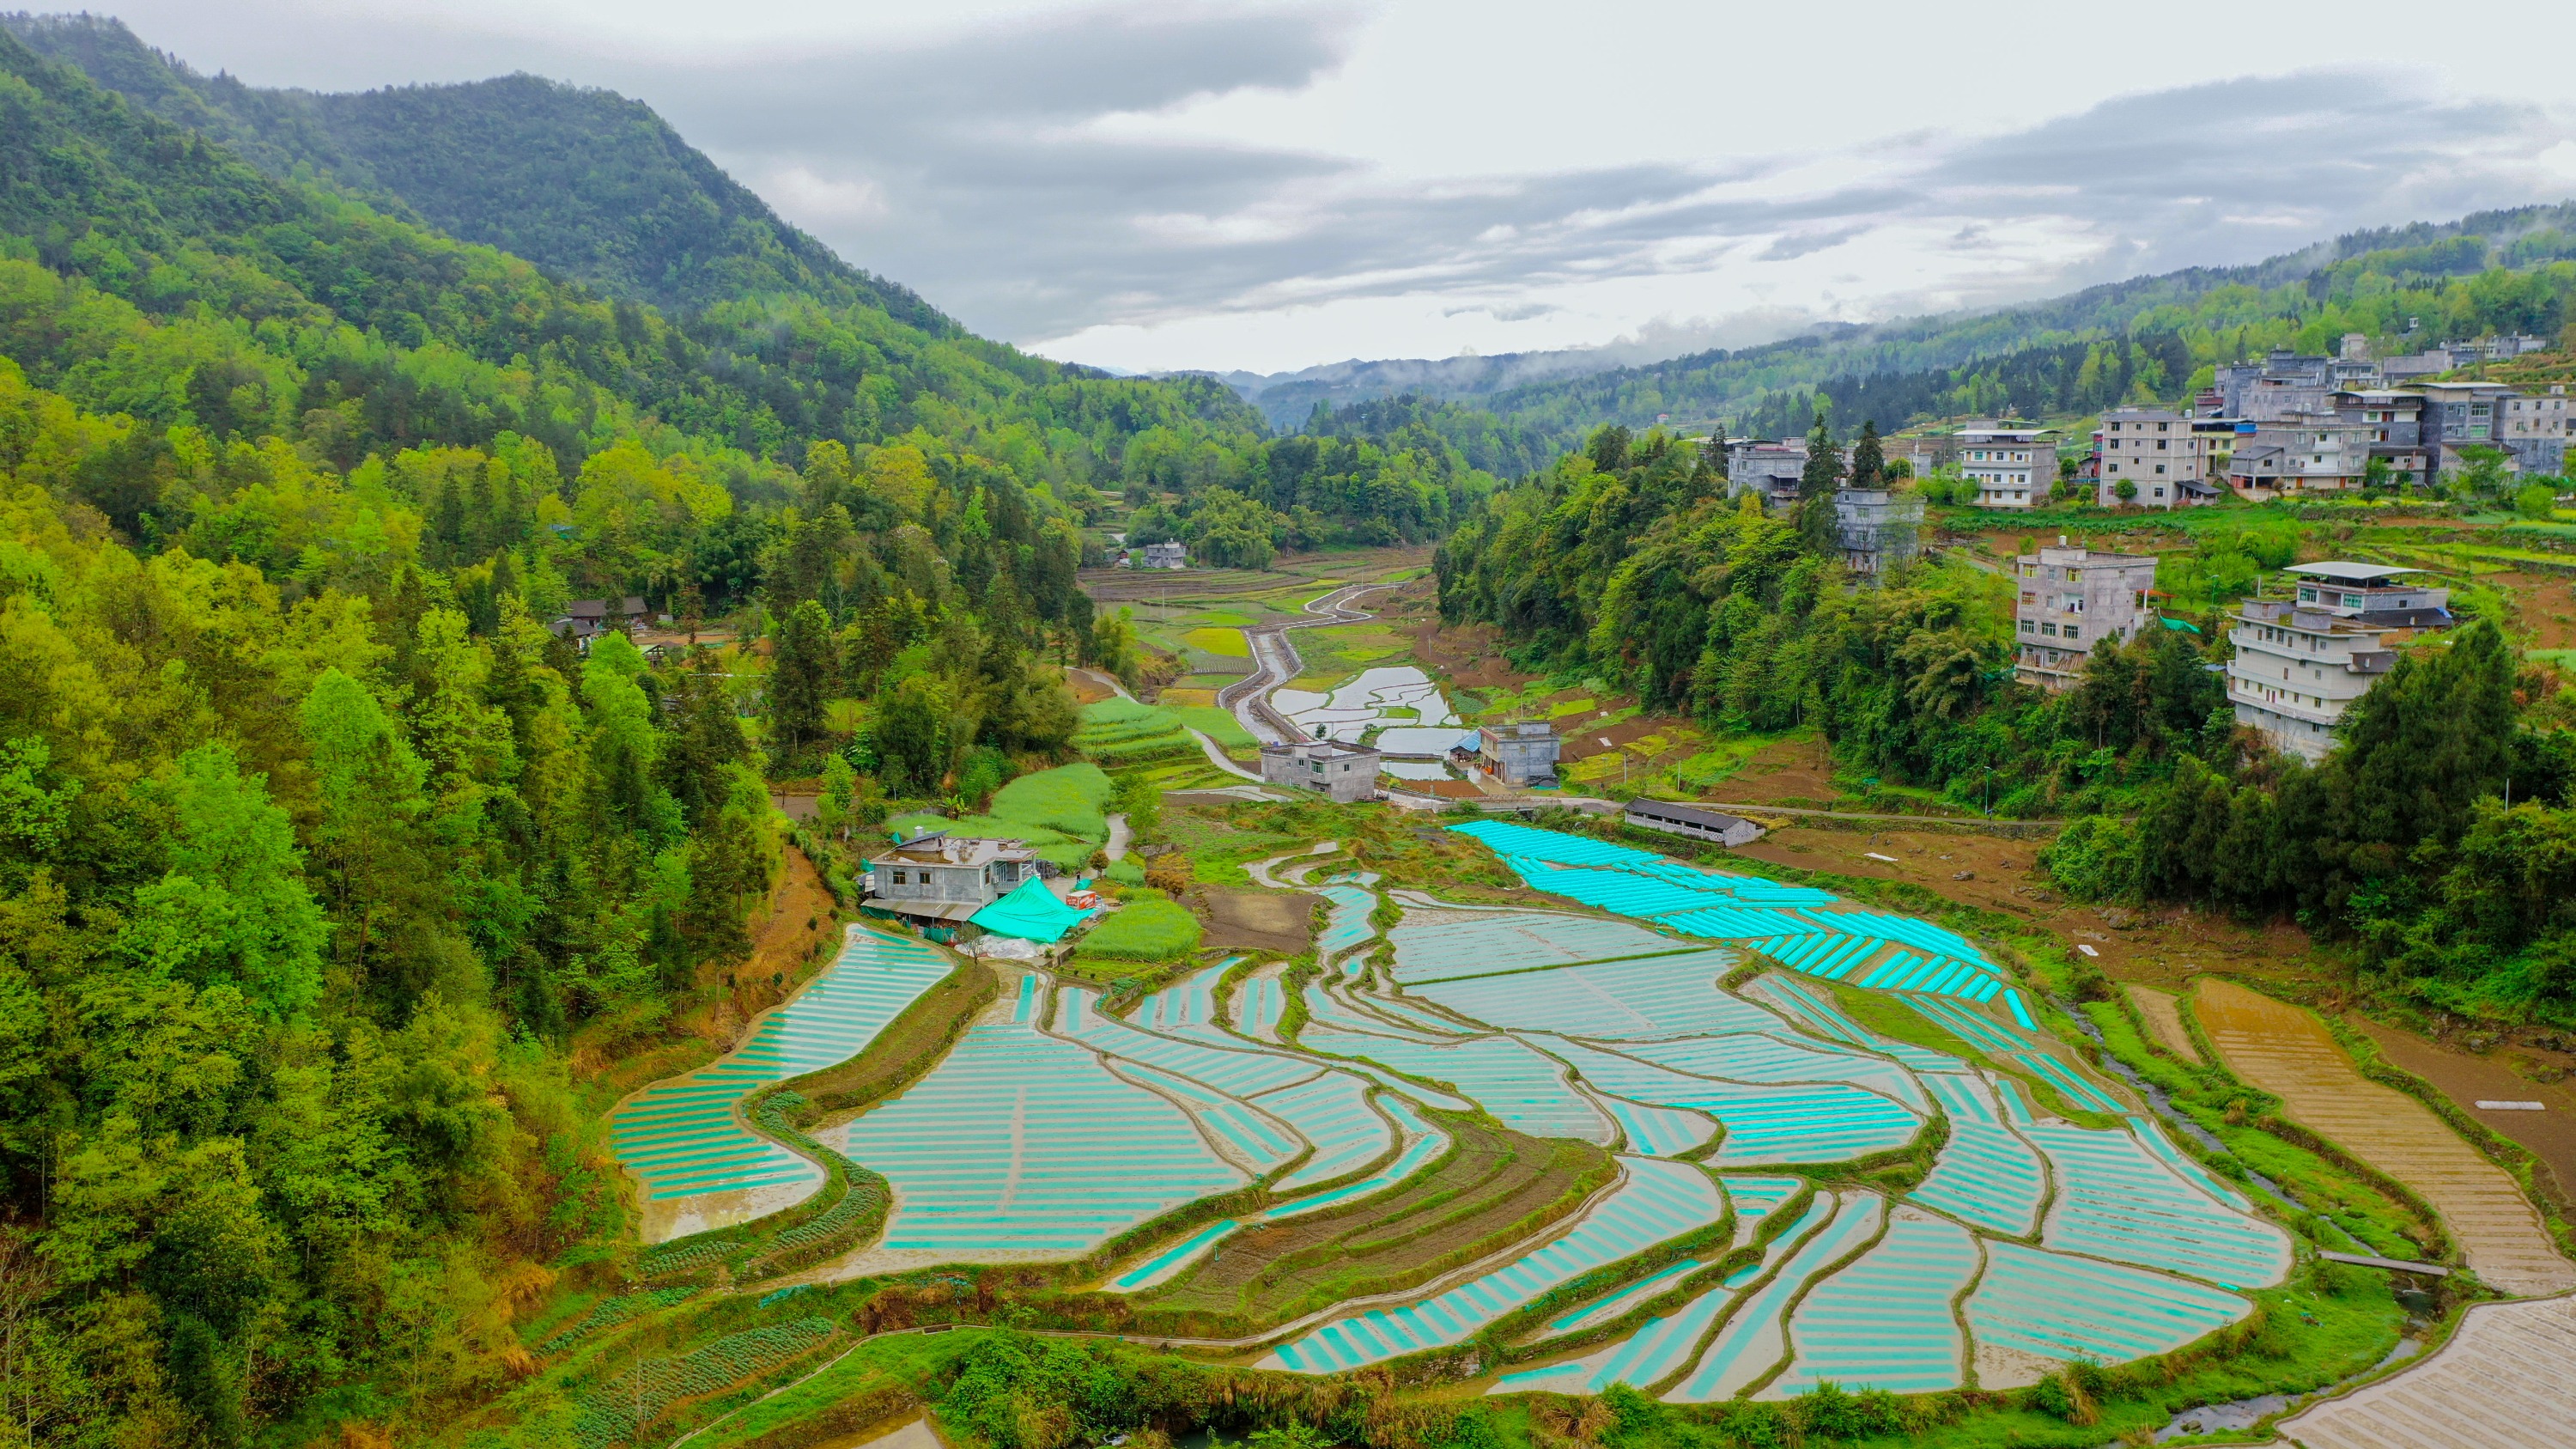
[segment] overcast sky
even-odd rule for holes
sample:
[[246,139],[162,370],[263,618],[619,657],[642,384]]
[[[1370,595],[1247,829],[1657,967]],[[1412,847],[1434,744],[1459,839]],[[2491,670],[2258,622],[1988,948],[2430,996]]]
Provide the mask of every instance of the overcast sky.
[[92,0],[192,64],[260,84],[349,89],[526,71],[639,96],[781,212],[863,266],[914,287],[976,329],[1060,358],[1116,367],[1287,369],[1353,357],[1428,357],[1609,344],[1646,356],[1765,340],[1820,318],[1859,320],[2032,298],[2140,272],[2259,259],[2347,229],[2576,196],[2576,4],[2507,1],[2457,14],[2371,0],[2184,11],[1958,0],[1938,6],[1453,0],[1317,5],[833,0]]

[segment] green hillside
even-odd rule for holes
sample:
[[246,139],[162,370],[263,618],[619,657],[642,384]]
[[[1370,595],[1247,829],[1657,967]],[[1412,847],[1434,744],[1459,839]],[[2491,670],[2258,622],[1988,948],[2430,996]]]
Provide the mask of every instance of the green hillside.
[[33,50],[70,63],[149,112],[221,142],[274,177],[317,175],[467,241],[486,243],[614,295],[685,310],[762,294],[792,294],[836,307],[865,302],[937,336],[960,330],[912,291],[853,268],[812,237],[782,222],[766,204],[685,142],[647,106],[608,91],[573,87],[523,74],[460,85],[408,86],[347,95],[255,88],[226,75],[207,77],[146,45],[119,21],[102,15],[0,16]]

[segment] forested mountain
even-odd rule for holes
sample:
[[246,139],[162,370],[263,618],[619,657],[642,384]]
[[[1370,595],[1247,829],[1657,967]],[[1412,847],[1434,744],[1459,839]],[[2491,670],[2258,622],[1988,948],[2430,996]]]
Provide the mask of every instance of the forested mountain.
[[684,310],[769,294],[791,294],[835,307],[866,302],[937,336],[958,328],[912,291],[852,267],[816,239],[781,221],[760,198],[732,180],[639,101],[522,74],[468,84],[406,86],[345,95],[256,88],[227,75],[205,76],[142,43],[121,21],[106,16],[16,14],[0,21],[38,52],[78,65],[98,82],[152,113],[220,142],[274,177],[312,175],[463,240],[488,244],[609,294]]
[[2326,353],[2347,332],[2363,332],[2387,346],[2411,349],[2499,330],[2555,336],[2567,323],[2576,265],[2576,202],[2475,214],[2456,221],[2362,231],[2247,267],[2191,269],[2091,288],[2060,299],[1983,313],[1831,329],[1759,347],[1715,352],[1507,389],[1478,398],[1481,406],[1567,441],[1604,421],[1644,428],[1666,413],[1676,422],[1726,420],[1735,432],[1801,432],[1821,388],[1847,428],[1868,419],[1891,431],[1919,415],[1939,417],[2018,406],[2026,415],[2081,410],[2125,400],[2101,390],[2099,344],[2174,358],[2174,366],[2151,380],[2154,396],[2173,398],[2193,367],[2259,355],[2275,345]]
[[1269,374],[1234,371],[1212,374],[1257,406],[1276,429],[1291,429],[1315,412],[1406,394],[1449,399],[1479,397],[1524,384],[1603,371],[1620,365],[1619,355],[1607,349],[1567,349],[1487,356],[1465,355],[1439,360],[1422,359],[1352,360]]
[[[1255,451],[1261,420],[1214,382],[1114,381],[893,316],[873,300],[784,292],[709,301],[682,319],[447,235],[314,177],[277,177],[0,34],[0,1305],[0,1421],[38,1442],[122,1446],[305,1442],[345,1417],[434,1422],[506,1383],[525,1357],[509,1324],[559,1272],[593,1272],[631,1243],[601,1133],[596,1074],[638,1054],[686,1064],[708,1050],[683,1020],[738,1020],[777,999],[780,976],[747,974],[748,919],[780,864],[764,773],[804,774],[845,744],[909,801],[980,796],[1020,766],[1059,759],[1075,717],[1053,661],[1119,647],[1072,584],[1093,483],[1119,484],[1176,450]],[[612,632],[583,654],[545,626],[574,597],[626,595],[739,632],[748,647],[647,656]]]
[[2555,264],[2576,257],[2576,202],[2475,214],[2456,221],[2360,231],[2246,267],[2192,269],[2105,285],[2025,306],[1866,325],[1831,325],[1762,346],[1714,350],[1645,364],[1617,365],[1608,353],[1582,350],[1429,360],[1343,362],[1282,374],[1216,373],[1283,428],[1323,403],[1337,408],[1403,393],[1473,405],[1564,451],[1607,422],[1643,430],[1665,417],[1687,427],[1723,422],[1734,432],[1773,436],[1803,432],[1821,394],[1847,429],[1866,419],[1891,432],[1913,420],[2018,410],[2025,416],[2077,413],[2148,397],[2173,400],[2201,366],[2258,356],[2275,345],[2327,352],[2349,331],[2406,350],[2501,330],[2555,336],[2570,321],[2568,270]]

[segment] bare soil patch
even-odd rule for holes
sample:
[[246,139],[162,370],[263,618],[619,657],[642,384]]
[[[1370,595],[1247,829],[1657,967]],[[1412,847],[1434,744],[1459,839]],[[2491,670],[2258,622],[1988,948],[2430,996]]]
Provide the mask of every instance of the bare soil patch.
[[1454,684],[1470,690],[1519,689],[1537,676],[1513,671],[1504,656],[1499,631],[1487,624],[1446,626],[1429,621],[1415,628],[1413,647],[1414,656],[1426,669],[1446,676]]
[[[2537,1082],[2515,1070],[2516,1055],[2508,1050],[2484,1057],[2441,1045],[2400,1029],[2354,1016],[2346,1021],[2368,1034],[2391,1063],[2428,1080],[2475,1120],[2530,1150],[2548,1166],[2563,1190],[2576,1190],[2576,1094],[2563,1082]],[[2480,1100],[2542,1101],[2542,1111],[2482,1110],[2474,1105]]]
[[1291,957],[1310,948],[1313,934],[1312,911],[1320,898],[1308,894],[1273,891],[1250,887],[1198,886],[1189,891],[1184,901],[1206,926],[1203,944],[1211,948],[1270,952]]
[[1820,738],[1775,741],[1755,753],[1730,777],[1709,788],[1708,798],[1750,804],[1773,804],[1796,808],[1830,808],[1845,792],[1833,781],[1834,765],[1827,744]]
[[2286,1115],[2414,1189],[2438,1211],[2471,1267],[2489,1284],[2513,1294],[2551,1293],[2576,1285],[2576,1266],[2557,1254],[2536,1212],[2507,1175],[2414,1098],[2364,1078],[2323,1024],[2307,1011],[2222,979],[2199,981],[2191,1005],[2226,1063],[2250,1083],[2281,1098]]
[[1597,725],[1561,726],[1560,760],[1571,762],[1625,748],[1650,736],[1670,736],[1689,727],[1686,721],[1667,716],[1639,716],[1615,724]]
[[2191,1040],[2181,1021],[2178,998],[2172,993],[2145,985],[2131,984],[2125,988],[2160,1044],[2186,1061],[2196,1063],[2202,1060],[2197,1046]]
[[2512,621],[2529,648],[2558,649],[2576,647],[2576,581],[2561,575],[2514,571],[2482,577],[2481,582],[2495,586],[2505,594]]

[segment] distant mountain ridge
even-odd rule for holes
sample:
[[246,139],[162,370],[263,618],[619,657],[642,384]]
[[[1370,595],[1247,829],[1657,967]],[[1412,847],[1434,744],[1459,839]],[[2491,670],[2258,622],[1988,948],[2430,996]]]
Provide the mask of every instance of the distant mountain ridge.
[[[2489,254],[2542,234],[2576,234],[2576,201],[2479,212],[2454,220],[2359,230],[2244,266],[2190,268],[2090,287],[2061,297],[2008,307],[1863,324],[1822,324],[1790,337],[1748,347],[1706,350],[1648,363],[1623,362],[1604,348],[1435,359],[1351,360],[1283,374],[1213,373],[1280,427],[1301,427],[1317,400],[1340,406],[1404,393],[1472,403],[1568,446],[1602,422],[1645,428],[1663,417],[1694,424],[1787,412],[1789,394],[1838,379],[1905,376],[1945,370],[2025,351],[2122,334],[2162,308],[2180,307],[2227,286],[2268,290],[2317,279],[2353,259],[2418,249],[2441,254],[2443,244],[2477,236],[2491,244],[2475,257],[2430,258],[2433,272],[2473,272],[2489,265]],[[2538,255],[2576,254],[2552,243]]]
[[40,54],[70,64],[152,114],[221,142],[270,175],[286,178],[306,170],[403,218],[506,251],[608,294],[683,312],[750,295],[792,293],[833,306],[866,303],[935,335],[957,335],[960,326],[911,290],[852,266],[817,239],[782,221],[761,198],[732,179],[639,100],[520,74],[467,83],[333,93],[252,87],[226,74],[208,76],[149,46],[112,16],[0,14],[0,24]]
[[1509,388],[1606,370],[1620,365],[1619,358],[1605,349],[1563,349],[1491,355],[1463,355],[1446,359],[1355,359],[1269,374],[1237,370],[1202,374],[1220,380],[1262,411],[1274,427],[1289,431],[1303,426],[1319,403],[1338,408],[1356,403],[1408,394],[1455,400],[1486,395]]

